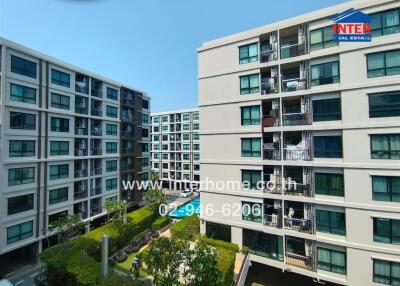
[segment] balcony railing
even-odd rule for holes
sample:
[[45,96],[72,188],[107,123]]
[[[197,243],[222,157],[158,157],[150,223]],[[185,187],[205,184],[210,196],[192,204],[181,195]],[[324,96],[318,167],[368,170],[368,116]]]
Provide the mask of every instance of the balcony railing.
[[78,190],[74,190],[74,200],[82,199],[87,197],[88,195],[87,189],[76,189]]
[[88,152],[89,151],[85,148],[86,149],[82,149],[78,148],[80,149],[75,149],[75,156],[87,156]]
[[282,82],[282,91],[285,92],[290,92],[299,90],[303,90],[307,89],[307,80],[304,78],[295,78],[293,79],[283,79]]
[[291,126],[306,125],[310,125],[311,123],[311,117],[309,113],[293,113],[289,114],[283,114],[283,125],[286,126]]
[[94,127],[96,128],[92,128],[91,131],[91,135],[94,136],[102,136],[102,129],[100,128]]
[[86,83],[81,83],[81,85],[78,84],[78,81],[75,86],[75,91],[81,93],[88,94],[88,87],[84,85],[86,85]]
[[88,170],[86,169],[78,169],[80,170],[75,170],[74,173],[74,178],[86,177],[88,173]]
[[261,63],[270,62],[276,60],[274,57],[274,53],[272,47],[272,45],[268,44],[264,45],[261,45],[260,48],[260,61]]
[[102,207],[100,206],[92,206],[91,209],[90,213],[92,217],[93,216],[99,214],[102,212]]
[[97,116],[101,117],[102,115],[102,110],[100,109],[92,108],[91,111],[91,115],[93,116]]
[[290,186],[287,182],[284,191],[285,195],[289,195],[300,196],[310,197],[311,195],[311,184],[307,184],[299,183],[296,182],[296,184],[290,184]]
[[[275,194],[282,194],[282,185],[279,183],[275,183],[275,187],[273,189],[271,185],[270,187],[269,189],[267,186],[264,188],[264,193]],[[267,181],[269,180],[264,180]]]
[[88,109],[87,107],[83,107],[75,106],[75,113],[84,114],[88,114]]
[[265,95],[266,94],[278,93],[278,86],[277,81],[278,83],[277,77],[273,77],[275,78],[262,78],[261,81],[261,94]]
[[75,127],[75,135],[87,135],[88,133],[88,128],[84,127]]
[[263,146],[263,158],[267,160],[281,160],[281,156],[280,145],[279,143],[264,143]]
[[77,211],[79,212],[74,212],[74,214],[78,214],[81,218],[82,219],[86,219],[88,214],[88,212],[86,211]]
[[96,89],[91,89],[91,95],[97,97],[102,98],[103,96],[102,90]]
[[264,220],[263,222],[265,226],[273,227],[277,228],[281,228],[282,226],[281,220],[281,216],[278,215],[280,214],[272,214],[270,215],[264,214]]
[[133,168],[134,168],[132,164],[124,164],[122,165],[121,166],[121,171],[133,170]]
[[313,258],[310,256],[305,256],[297,254],[290,253],[286,253],[286,264],[297,267],[312,271],[313,271],[314,267],[313,266]]
[[92,156],[102,155],[102,149],[100,148],[91,148],[91,152],[90,152]]
[[133,152],[133,147],[130,147],[126,148],[122,148],[122,154],[132,154]]
[[101,175],[102,173],[102,168],[100,167],[96,168],[92,168],[90,171],[91,176],[97,175]]
[[279,118],[274,116],[268,115],[266,115],[262,117],[262,126],[265,127],[272,127],[279,126]]
[[102,188],[100,187],[93,187],[95,188],[91,188],[90,193],[91,196],[100,195],[102,192]]
[[129,137],[134,137],[134,132],[132,131],[122,131],[122,136],[124,137],[128,137],[131,138]]
[[329,84],[338,83],[340,82],[340,80],[339,76],[331,76],[329,77],[324,77],[312,78],[311,81],[311,86],[316,86]]
[[281,59],[283,59],[300,56],[305,54],[305,45],[303,44],[294,44],[283,47],[281,47]]
[[294,230],[300,232],[307,233],[311,234],[313,232],[312,223],[310,219],[301,219],[285,217],[284,220],[284,228]]
[[293,149],[289,149],[285,148],[284,151],[284,158],[285,160],[302,161],[308,161],[312,160],[312,153],[311,149],[298,149],[300,148]]
[[133,106],[134,105],[134,101],[135,100],[131,99],[122,98],[122,103],[124,104]]

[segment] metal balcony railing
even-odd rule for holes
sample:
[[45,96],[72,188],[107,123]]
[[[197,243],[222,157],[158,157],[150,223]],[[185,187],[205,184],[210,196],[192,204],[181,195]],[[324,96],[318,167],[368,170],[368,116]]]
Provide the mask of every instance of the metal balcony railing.
[[102,90],[96,89],[91,89],[91,95],[97,97],[102,98],[103,96]]
[[309,234],[313,233],[312,221],[309,219],[301,219],[285,217],[284,220],[284,227],[287,229],[295,230],[296,231],[305,233],[309,233]]
[[102,173],[102,168],[100,167],[96,168],[92,168],[90,171],[91,176],[97,175],[101,175]]
[[292,126],[305,125],[309,125],[311,124],[311,120],[312,118],[309,113],[291,113],[289,114],[283,114],[283,125],[286,126]]
[[312,160],[312,150],[310,149],[288,149],[286,148],[282,151],[284,151],[284,158],[285,160],[302,161],[308,161]]
[[99,195],[102,193],[102,188],[100,187],[92,187],[90,191],[90,195],[92,196]]
[[82,149],[78,148],[80,149],[75,149],[75,156],[87,156],[88,152],[89,151],[85,148],[86,149]]
[[102,115],[102,110],[100,109],[92,108],[91,111],[91,115],[93,116],[97,116],[101,117]]
[[279,118],[274,116],[268,115],[266,115],[262,117],[262,126],[265,127],[272,127],[279,126]]
[[77,84],[75,86],[75,91],[80,93],[87,94],[88,94],[88,88],[87,86],[83,86],[84,85],[87,83],[82,83],[82,86],[81,85]]
[[94,136],[102,136],[102,129],[97,127],[92,128],[94,127],[92,127],[91,131],[91,135]]
[[281,59],[283,59],[300,56],[305,54],[306,49],[305,48],[305,44],[300,44],[296,43],[298,44],[293,44],[282,47],[281,48]]
[[86,177],[88,173],[88,170],[86,169],[78,169],[80,170],[75,170],[74,173],[74,178]]
[[293,79],[282,79],[282,92],[290,92],[299,90],[303,90],[307,89],[307,79],[305,78],[295,78]]
[[279,214],[275,214],[267,215],[269,214],[264,214],[263,223],[266,226],[278,228],[282,228],[281,217]]
[[284,194],[286,195],[303,196],[307,197],[311,197],[311,184],[297,183],[296,181],[296,184],[290,184],[286,183],[285,185]]
[[276,59],[274,56],[274,54],[273,49],[271,44],[260,45],[260,61],[261,63],[270,62],[276,60]]
[[88,195],[87,189],[75,189],[74,192],[74,200],[82,199],[87,197]]
[[297,267],[312,271],[313,271],[313,258],[310,256],[305,256],[297,254],[290,253],[286,253],[286,264]]
[[102,153],[102,149],[100,148],[91,148],[91,152],[90,152],[92,156],[94,156],[101,155]]
[[92,206],[91,209],[90,213],[92,217],[93,216],[101,213],[102,209],[102,207],[100,206]]
[[262,78],[261,81],[261,94],[264,95],[269,94],[278,93],[278,83],[277,85],[278,80],[277,77],[273,77],[275,78]]
[[75,106],[75,113],[84,114],[88,114],[88,109],[87,107],[83,107]]
[[88,133],[88,128],[84,127],[75,127],[75,135],[87,135]]

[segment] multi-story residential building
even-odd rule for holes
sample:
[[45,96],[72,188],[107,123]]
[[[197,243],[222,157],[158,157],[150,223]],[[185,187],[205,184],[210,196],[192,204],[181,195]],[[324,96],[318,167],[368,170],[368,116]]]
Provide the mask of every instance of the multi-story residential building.
[[138,204],[139,196],[130,191],[124,191],[121,182],[127,178],[148,177],[149,167],[144,164],[148,158],[149,138],[148,134],[149,97],[143,92],[63,62],[4,39],[0,39],[1,88],[0,113],[1,126],[0,183],[0,257],[15,250],[22,250],[34,257],[46,246],[49,225],[62,214],[79,214],[85,220],[94,221],[105,214],[104,203],[109,200],[125,199],[132,204]]
[[[225,190],[209,187],[201,190],[202,213],[201,218],[201,232],[224,239],[250,249],[248,260],[304,275],[316,280],[354,286],[379,285],[398,285],[400,281],[400,78],[400,1],[385,0],[349,2],[205,43],[198,49],[199,73],[199,100],[201,148],[201,178],[213,181],[249,181],[252,188],[234,187]],[[351,8],[357,9],[372,16],[371,30],[372,42],[338,43],[333,40],[332,16]],[[290,177],[298,183],[296,189],[287,190],[281,182]],[[266,188],[255,183],[262,180],[275,182],[276,188]]]
[[190,109],[153,113],[151,115],[151,165],[152,170],[159,174],[159,178],[163,181],[163,186],[172,189],[181,189],[187,187],[190,183],[192,186],[200,181],[200,167],[199,162],[200,156],[199,131],[199,112],[197,108],[195,109]]

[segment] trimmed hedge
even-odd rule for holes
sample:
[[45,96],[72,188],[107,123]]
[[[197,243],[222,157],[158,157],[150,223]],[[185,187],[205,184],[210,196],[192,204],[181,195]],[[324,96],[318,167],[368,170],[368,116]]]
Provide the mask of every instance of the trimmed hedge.
[[154,230],[159,230],[166,226],[171,222],[171,218],[168,216],[160,216],[152,223],[151,228]]
[[207,236],[202,236],[199,238],[207,244],[218,248],[222,247],[222,248],[236,252],[239,252],[239,246],[236,244],[220,240],[218,240],[206,237]]
[[90,239],[92,239],[100,243],[103,235],[109,235],[109,253],[113,253],[119,249],[127,245],[133,237],[146,230],[151,228],[151,226],[154,220],[160,216],[156,208],[156,204],[151,204],[137,210],[127,214],[127,224],[121,224],[123,222],[109,223],[85,234],[84,237]]
[[197,215],[191,215],[193,216],[188,216],[175,223],[171,228],[171,231],[172,235],[179,239],[183,239],[192,240],[200,233],[200,224],[199,219]]
[[[90,232],[66,243],[66,245],[57,245],[45,250],[41,255],[41,259],[46,265],[47,269],[46,276],[48,285],[88,286],[103,285],[112,285],[110,284],[103,284],[108,280],[100,281],[100,266],[101,254],[100,249],[102,236],[106,233],[109,237],[109,246],[110,254],[123,247],[129,244],[133,238],[143,232],[147,231],[151,228],[152,224],[159,216],[156,206],[152,204],[135,211],[127,214],[127,224],[117,223],[109,223]],[[111,277],[109,281],[114,281],[116,277]],[[126,285],[121,283],[120,285]]]
[[233,282],[234,270],[236,256],[236,252],[230,250],[223,247],[216,247],[216,248],[218,255],[218,268],[220,271],[222,275],[221,279],[222,285],[227,286],[231,286]]

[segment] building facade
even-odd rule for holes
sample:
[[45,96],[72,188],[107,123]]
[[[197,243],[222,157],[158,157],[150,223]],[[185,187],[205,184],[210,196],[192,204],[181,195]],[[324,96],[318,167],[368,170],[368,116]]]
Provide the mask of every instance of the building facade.
[[[251,188],[235,187],[222,189],[213,186],[201,189],[201,233],[230,241],[249,249],[249,260],[311,277],[315,280],[354,286],[377,285],[396,285],[400,283],[400,111],[400,40],[399,1],[383,0],[349,2],[205,43],[198,50],[199,74],[199,96],[201,159],[201,180],[248,182]],[[332,16],[352,7],[372,16],[371,31],[373,41],[364,43],[338,43],[333,40]],[[287,189],[287,178],[297,181],[296,189]],[[260,181],[274,182],[274,189],[256,183]]]
[[94,221],[105,214],[105,201],[125,199],[132,205],[138,205],[140,198],[137,191],[123,191],[122,180],[129,176],[133,178],[148,177],[149,144],[149,128],[150,98],[143,92],[63,62],[4,39],[0,39],[1,69],[1,98],[0,102],[1,114],[1,140],[0,169],[1,173],[0,202],[0,255],[16,250],[21,250],[33,257],[42,250],[47,237],[49,225],[62,214],[78,214],[85,220]]
[[164,187],[174,189],[182,189],[190,185],[189,183],[194,184],[200,182],[200,168],[199,161],[200,157],[199,124],[199,113],[198,109],[186,109],[181,110],[153,113],[151,115],[151,167],[154,172],[158,173],[160,180],[162,180]]

